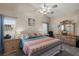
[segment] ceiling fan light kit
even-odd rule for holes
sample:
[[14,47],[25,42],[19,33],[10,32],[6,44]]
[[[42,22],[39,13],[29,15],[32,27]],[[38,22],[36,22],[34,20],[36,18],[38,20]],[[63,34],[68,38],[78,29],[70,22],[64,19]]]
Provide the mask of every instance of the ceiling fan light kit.
[[40,5],[40,9],[39,12],[43,14],[53,14],[54,13],[53,8],[57,8],[57,5],[56,4],[51,6],[48,5],[44,3],[45,4]]

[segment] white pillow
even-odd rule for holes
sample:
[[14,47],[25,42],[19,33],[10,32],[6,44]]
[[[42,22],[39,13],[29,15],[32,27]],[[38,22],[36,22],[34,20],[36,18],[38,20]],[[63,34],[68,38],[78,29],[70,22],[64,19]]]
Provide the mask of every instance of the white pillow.
[[21,39],[25,39],[25,40],[29,38],[29,36],[27,35],[22,35]]

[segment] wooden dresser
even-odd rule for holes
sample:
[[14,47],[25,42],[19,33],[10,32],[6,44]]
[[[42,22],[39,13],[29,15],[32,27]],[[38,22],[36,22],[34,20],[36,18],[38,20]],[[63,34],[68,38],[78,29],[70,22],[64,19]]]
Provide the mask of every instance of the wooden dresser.
[[4,55],[9,55],[15,52],[19,49],[19,39],[5,39],[4,42]]
[[[65,35],[64,38],[64,43],[68,44],[72,46],[76,46],[76,36],[72,35]],[[60,35],[59,34],[55,34],[55,38],[60,39]]]
[[66,37],[65,35],[64,42],[65,43],[66,43],[73,46],[76,46],[76,36],[71,35],[67,35]]

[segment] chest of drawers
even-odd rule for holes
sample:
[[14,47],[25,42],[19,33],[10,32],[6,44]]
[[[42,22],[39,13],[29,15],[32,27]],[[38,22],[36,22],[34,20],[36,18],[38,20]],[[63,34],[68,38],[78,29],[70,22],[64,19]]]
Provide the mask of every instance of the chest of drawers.
[[6,55],[16,52],[19,48],[19,39],[12,39],[14,40],[9,39],[5,39],[4,42],[4,55]]
[[[64,40],[63,41],[63,42],[72,46],[76,46],[76,36],[72,35],[65,35],[67,36],[62,36]],[[56,34],[55,37],[55,38],[60,39],[60,35]]]

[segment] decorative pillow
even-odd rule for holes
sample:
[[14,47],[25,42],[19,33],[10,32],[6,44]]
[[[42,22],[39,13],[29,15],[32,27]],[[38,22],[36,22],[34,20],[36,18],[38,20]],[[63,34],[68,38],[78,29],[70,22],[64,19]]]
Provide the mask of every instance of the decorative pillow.
[[35,36],[38,36],[36,35],[38,34],[34,33]]
[[41,36],[44,36],[44,34],[41,34]]
[[28,32],[29,38],[31,36],[30,32],[29,34]]
[[29,38],[30,37],[36,36],[33,34],[29,34]]
[[40,34],[39,32],[39,36],[42,36],[41,32]]
[[40,33],[34,33],[35,36],[44,36]]
[[28,40],[29,36],[24,34],[23,34],[21,38],[22,39],[26,40],[27,38]]
[[28,39],[30,37],[27,35],[25,35],[25,39]]
[[41,33],[39,33],[39,36],[41,36]]
[[34,38],[36,36],[34,34],[30,34],[29,32],[28,36],[29,34],[29,39]]
[[33,37],[36,35],[34,33],[30,35]]
[[37,32],[37,36],[40,36],[39,32],[38,34]]

